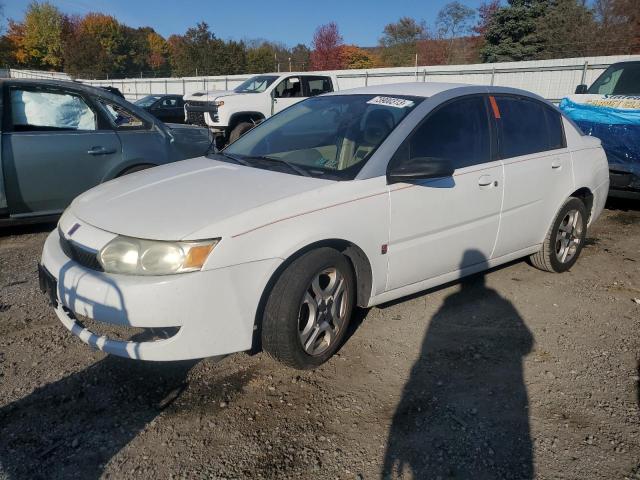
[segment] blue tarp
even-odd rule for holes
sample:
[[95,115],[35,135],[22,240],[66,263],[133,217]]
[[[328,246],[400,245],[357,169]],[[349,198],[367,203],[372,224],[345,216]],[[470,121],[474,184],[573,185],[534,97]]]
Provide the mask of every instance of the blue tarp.
[[[613,169],[640,175],[640,108],[614,108],[600,104],[597,99],[593,99],[588,103],[581,103],[565,97],[560,104],[560,109],[568,116],[578,124],[585,134],[599,138],[606,153],[610,165]],[[617,97],[600,96],[604,104],[616,103]],[[640,105],[640,97],[628,97],[627,104]]]

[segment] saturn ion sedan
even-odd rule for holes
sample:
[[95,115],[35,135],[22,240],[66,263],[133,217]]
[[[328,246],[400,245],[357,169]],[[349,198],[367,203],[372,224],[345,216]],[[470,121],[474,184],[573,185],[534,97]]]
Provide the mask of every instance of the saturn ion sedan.
[[[599,140],[585,135],[551,104],[533,94],[508,88],[429,83],[410,83],[368,87],[315,97],[297,104],[263,122],[221,152],[137,173],[95,187],[72,202],[46,241],[40,267],[41,288],[49,295],[59,318],[69,331],[91,346],[111,354],[145,360],[178,360],[262,350],[294,368],[315,368],[333,355],[344,341],[354,306],[369,307],[403,297],[523,257],[530,257],[532,265],[551,272],[564,272],[574,265],[584,244],[587,228],[601,213],[609,187],[607,161]],[[136,331],[132,339],[123,333]]]

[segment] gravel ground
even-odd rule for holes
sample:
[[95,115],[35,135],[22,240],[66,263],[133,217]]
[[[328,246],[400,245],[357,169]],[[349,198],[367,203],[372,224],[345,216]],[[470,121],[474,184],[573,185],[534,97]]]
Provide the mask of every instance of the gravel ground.
[[573,271],[562,275],[542,273],[521,260],[461,283],[444,286],[380,308],[358,311],[352,336],[336,357],[314,372],[298,372],[282,367],[262,354],[176,363],[143,363],[112,357],[93,351],[66,332],[37,288],[36,262],[50,226],[0,231],[0,479],[115,478],[443,478],[640,479],[639,359],[640,299],[640,211],[637,204],[620,204],[606,211],[590,232],[588,243]]

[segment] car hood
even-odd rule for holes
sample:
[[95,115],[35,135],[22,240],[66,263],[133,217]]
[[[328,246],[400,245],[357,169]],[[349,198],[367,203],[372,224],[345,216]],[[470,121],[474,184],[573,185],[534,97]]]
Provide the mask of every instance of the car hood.
[[193,100],[194,101],[203,101],[208,102],[216,100],[217,98],[234,95],[243,95],[236,92],[232,90],[213,90],[202,93],[198,91],[198,94],[190,94],[183,97],[185,101]]
[[140,238],[160,240],[182,240],[192,233],[247,211],[281,199],[318,188],[335,182],[325,180],[237,165],[204,157],[200,157],[154,168],[122,177],[100,185],[77,197],[71,205],[71,212],[79,219],[97,228],[117,234]]

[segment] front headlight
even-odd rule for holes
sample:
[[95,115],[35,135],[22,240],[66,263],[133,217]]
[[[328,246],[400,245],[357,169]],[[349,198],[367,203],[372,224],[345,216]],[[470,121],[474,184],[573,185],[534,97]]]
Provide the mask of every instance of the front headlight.
[[201,270],[209,255],[220,239],[192,242],[188,241],[182,242],[157,241],[137,239],[123,236],[118,236],[102,248],[98,255],[98,259],[105,272],[111,273],[137,275],[165,275],[197,271]]

